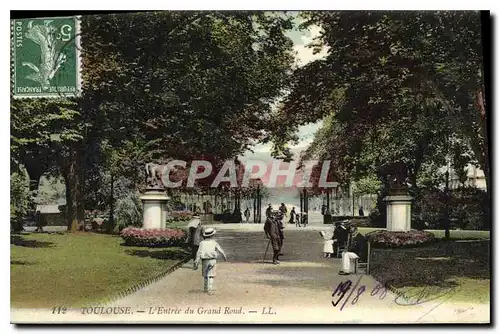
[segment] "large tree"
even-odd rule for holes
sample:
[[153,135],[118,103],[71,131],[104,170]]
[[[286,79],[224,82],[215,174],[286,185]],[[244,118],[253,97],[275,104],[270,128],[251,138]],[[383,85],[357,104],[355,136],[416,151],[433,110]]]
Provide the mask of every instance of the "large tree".
[[323,32],[313,45],[316,48],[328,47],[327,58],[315,61],[295,71],[291,92],[282,109],[283,118],[288,118],[291,127],[326,118],[325,129],[319,132],[315,145],[322,148],[319,152],[320,158],[337,158],[339,171],[359,173],[381,169],[390,162],[399,161],[406,164],[411,183],[416,184],[418,173],[426,161],[440,161],[456,147],[473,149],[474,158],[485,172],[488,181],[489,176],[482,62],[480,17],[478,12],[313,12],[304,14],[304,27],[315,25],[322,27]]
[[[50,157],[56,158],[66,182],[68,225],[74,231],[83,220],[84,194],[103,187],[103,173],[110,176],[111,188],[116,175],[126,175],[137,180],[145,162],[160,162],[173,158],[189,160],[209,156],[219,161],[232,158],[245,151],[252,141],[261,139],[269,130],[271,105],[286,87],[293,63],[292,42],[284,33],[292,27],[292,19],[281,14],[257,12],[153,12],[143,13],[83,16],[81,38],[83,74],[83,94],[71,108],[59,109],[58,114],[71,111],[76,116],[64,125],[73,131],[80,130],[78,138],[73,137]],[[22,110],[30,115],[42,111],[50,101],[40,101],[42,107]],[[20,135],[21,140],[38,137],[36,128]],[[21,148],[19,152],[20,161],[26,156]],[[48,154],[44,150],[38,157],[39,161]],[[45,165],[39,168],[42,173],[47,169]],[[12,113],[18,112],[19,108],[13,108]],[[35,148],[44,147],[35,143]]]

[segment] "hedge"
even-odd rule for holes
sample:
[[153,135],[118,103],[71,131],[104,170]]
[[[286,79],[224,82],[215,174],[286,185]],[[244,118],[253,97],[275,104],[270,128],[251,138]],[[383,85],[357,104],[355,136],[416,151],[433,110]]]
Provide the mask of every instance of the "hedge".
[[426,231],[422,231],[412,230],[408,232],[401,232],[387,231],[381,230],[383,231],[374,231],[367,234],[366,236],[368,240],[374,247],[383,248],[389,248],[416,247],[432,243],[437,241],[433,233]]

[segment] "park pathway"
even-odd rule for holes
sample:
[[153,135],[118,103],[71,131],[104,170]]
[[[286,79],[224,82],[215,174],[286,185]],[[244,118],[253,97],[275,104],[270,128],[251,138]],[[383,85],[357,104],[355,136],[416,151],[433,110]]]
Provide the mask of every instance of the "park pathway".
[[[70,311],[65,316],[52,316],[48,311],[43,314],[38,310],[19,312],[12,315],[18,322],[29,321],[56,322],[101,322],[186,323],[404,323],[489,321],[489,305],[468,305],[444,303],[440,300],[415,306],[401,306],[394,303],[395,296],[390,292],[381,300],[382,289],[377,292],[377,283],[371,276],[361,275],[341,276],[337,274],[340,267],[340,259],[322,259],[322,242],[316,229],[311,226],[305,229],[290,227],[285,231],[284,256],[280,266],[269,263],[271,254],[267,253],[267,263],[262,262],[267,243],[260,226],[218,226],[217,239],[228,256],[228,262],[219,261],[217,265],[216,291],[213,296],[203,292],[203,281],[200,270],[194,271],[190,262],[161,280],[107,306],[129,308],[132,314],[108,315],[83,315],[81,310]],[[347,294],[336,306],[332,306],[332,293],[338,285],[348,279],[352,280],[353,286],[359,282],[352,295]],[[363,286],[365,291],[357,297],[357,291]]]

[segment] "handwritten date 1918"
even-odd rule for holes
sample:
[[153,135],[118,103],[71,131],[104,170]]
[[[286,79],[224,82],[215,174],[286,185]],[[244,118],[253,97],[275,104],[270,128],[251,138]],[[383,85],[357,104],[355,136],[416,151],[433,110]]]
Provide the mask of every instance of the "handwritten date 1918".
[[[358,302],[360,297],[367,290],[365,285],[358,286],[363,276],[360,276],[353,288],[352,286],[352,281],[348,280],[339,284],[336,288],[332,294],[333,299],[331,304],[335,307],[344,299],[342,306],[341,304],[340,310],[342,310],[350,299],[353,306]],[[387,294],[387,290],[384,286],[379,283],[369,292],[372,297],[379,295],[379,299],[384,299]],[[344,300],[345,294],[350,291],[350,292]],[[351,299],[352,294],[355,293],[354,297]]]

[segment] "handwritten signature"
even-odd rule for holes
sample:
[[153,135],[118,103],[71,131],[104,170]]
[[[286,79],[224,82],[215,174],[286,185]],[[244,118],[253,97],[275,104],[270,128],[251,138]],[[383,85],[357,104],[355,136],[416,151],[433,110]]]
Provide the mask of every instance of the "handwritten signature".
[[451,293],[455,291],[454,287],[427,286],[426,286],[424,287],[418,287],[412,288],[403,293],[396,293],[396,297],[394,300],[395,303],[401,306],[408,306],[417,305],[432,301],[442,297]]
[[[439,298],[455,290],[452,288],[445,288],[437,286],[429,286],[421,288],[412,288],[403,293],[404,292],[396,292],[394,302],[399,305],[406,306],[422,304]],[[363,276],[362,274],[353,287],[353,282],[349,280],[340,283],[336,288],[332,294],[333,299],[331,302],[335,308],[343,300],[340,310],[343,310],[349,301],[350,299],[352,305],[356,304],[367,289],[365,285],[360,285]],[[387,296],[388,286],[377,282],[377,283],[370,292],[370,297],[378,297],[379,299],[383,299]],[[355,296],[351,299],[353,295]],[[349,294],[346,296],[349,291]]]

